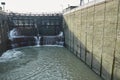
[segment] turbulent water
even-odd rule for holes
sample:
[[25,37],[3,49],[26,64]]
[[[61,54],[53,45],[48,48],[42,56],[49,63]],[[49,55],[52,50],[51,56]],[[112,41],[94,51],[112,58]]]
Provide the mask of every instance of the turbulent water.
[[[17,49],[7,51],[7,53],[5,53],[3,57],[0,57],[0,80],[102,80],[93,72],[83,63],[72,54],[66,49],[64,47],[60,47],[52,46],[54,47],[46,46],[42,46],[40,47],[33,47],[15,48]],[[16,59],[11,59],[14,58]],[[19,56],[18,54],[19,52]],[[7,55],[8,54],[10,55]],[[4,59],[6,60],[3,60]]]

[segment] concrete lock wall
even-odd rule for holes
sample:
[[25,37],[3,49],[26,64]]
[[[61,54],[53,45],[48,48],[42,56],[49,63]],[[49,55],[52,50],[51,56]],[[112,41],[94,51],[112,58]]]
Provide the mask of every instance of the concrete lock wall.
[[65,40],[65,44],[68,49],[72,52],[79,58],[94,71],[104,79],[107,80],[120,80],[120,0],[99,0],[92,2],[79,7],[72,10],[64,13],[63,15],[64,17],[64,21],[63,26],[64,24]]
[[9,49],[9,45],[8,34],[9,29],[8,25],[8,21],[7,18],[6,13],[0,11],[0,55],[1,57],[2,53],[8,49]]

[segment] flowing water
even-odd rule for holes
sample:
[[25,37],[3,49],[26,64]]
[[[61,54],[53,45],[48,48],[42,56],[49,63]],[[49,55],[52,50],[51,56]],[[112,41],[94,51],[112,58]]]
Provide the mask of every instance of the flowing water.
[[0,57],[0,80],[101,80],[100,77],[99,77],[92,71],[83,63],[70,52],[66,49],[64,47],[52,46],[42,46],[38,47],[29,47],[17,48],[13,50],[10,50],[4,53],[3,56]]
[[17,28],[13,28],[12,31],[11,29],[8,35],[9,39],[12,40],[13,40],[13,38],[17,37],[19,35],[19,31],[18,33]]
[[41,46],[40,45],[40,41],[41,37],[39,36],[35,36],[34,39],[35,37],[35,42],[37,47]]

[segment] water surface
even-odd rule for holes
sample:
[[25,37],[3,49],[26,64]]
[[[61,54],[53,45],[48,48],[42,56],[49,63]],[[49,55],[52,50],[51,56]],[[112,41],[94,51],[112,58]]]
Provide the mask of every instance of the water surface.
[[[20,55],[12,57],[11,57],[5,61],[4,58],[0,59],[0,80],[101,80],[99,76],[98,76],[93,72],[83,63],[70,52],[66,49],[63,47],[56,47],[45,46],[41,47],[31,47],[17,48],[13,50],[10,51],[10,52],[15,51],[20,53],[21,51],[21,57]],[[7,52],[9,53],[9,51]]]

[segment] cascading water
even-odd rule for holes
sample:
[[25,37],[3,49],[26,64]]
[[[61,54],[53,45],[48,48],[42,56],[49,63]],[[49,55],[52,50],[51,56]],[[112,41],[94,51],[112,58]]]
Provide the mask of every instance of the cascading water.
[[34,37],[35,39],[36,46],[39,47],[40,45],[40,41],[41,37],[39,36],[39,32],[37,24],[35,24],[35,27],[37,32],[37,36]]
[[14,29],[10,30],[9,35],[8,35],[10,40],[13,40],[13,38],[16,38],[19,34],[16,28],[12,28]]
[[[13,42],[13,39],[16,38],[19,34],[17,30],[17,28],[13,28],[12,31],[11,29],[8,35],[10,41]],[[13,48],[18,44],[11,44],[11,47]]]
[[64,45],[63,36],[63,32],[61,32],[57,35],[53,36],[43,36],[43,43],[44,45],[53,46],[58,46],[56,45],[60,46],[63,46]]
[[63,37],[63,32],[59,32],[61,33],[57,36]]
[[34,39],[35,37],[35,42],[37,47],[41,46],[40,45],[40,41],[41,37],[39,36],[35,36]]
[[38,47],[41,45],[50,45],[48,46],[53,45],[58,45],[63,46],[64,45],[63,36],[63,32],[61,31],[58,35],[52,36],[40,36],[39,31],[37,25],[38,24],[35,24],[36,32],[37,32],[36,36],[29,36],[25,34],[24,35],[21,29],[22,28],[13,28],[9,33],[9,38],[11,42],[11,47],[14,48],[18,47],[29,46],[34,45]]
[[56,41],[56,44],[59,45],[63,46],[64,45],[63,36],[63,32],[60,32],[60,34],[56,36],[59,38],[59,41]]
[[15,39],[20,38],[25,38],[25,36],[21,35],[19,29],[18,28],[14,28],[11,30],[10,31],[8,35],[9,39],[11,42],[11,47],[14,48],[18,46],[18,43],[14,43]]

